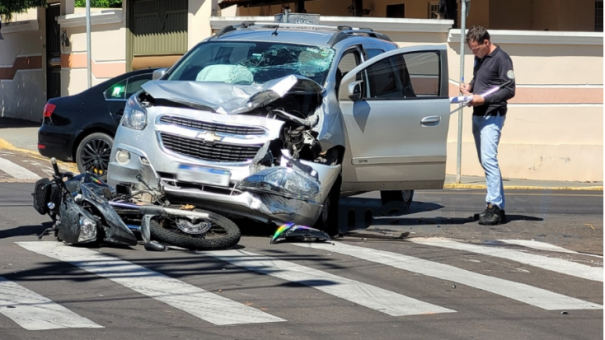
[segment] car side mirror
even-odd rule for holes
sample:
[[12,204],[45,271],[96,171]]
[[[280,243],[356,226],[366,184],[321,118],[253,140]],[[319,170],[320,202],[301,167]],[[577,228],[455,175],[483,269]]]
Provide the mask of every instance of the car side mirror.
[[353,102],[358,101],[362,99],[362,87],[363,81],[359,80],[361,81],[355,81],[349,84],[348,87],[348,96]]
[[164,76],[164,75],[168,69],[166,68],[162,68],[160,69],[154,70],[152,76],[152,80],[157,80]]

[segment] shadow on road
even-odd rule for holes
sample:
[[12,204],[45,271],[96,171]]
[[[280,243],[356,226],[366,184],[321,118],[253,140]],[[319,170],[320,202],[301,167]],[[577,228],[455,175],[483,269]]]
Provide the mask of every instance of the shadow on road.
[[[395,216],[390,218],[384,218],[374,219],[372,225],[459,225],[469,223],[475,223],[478,221],[472,217],[464,218],[449,218],[445,217],[423,218],[404,218]],[[543,218],[523,215],[507,215],[507,222],[501,224],[506,224],[515,221],[543,221]]]
[[44,230],[48,228],[52,227],[53,223],[51,222],[45,222],[39,225],[34,225],[20,226],[10,229],[0,229],[0,239],[12,237],[25,236],[32,236],[32,240],[36,240],[38,235]]

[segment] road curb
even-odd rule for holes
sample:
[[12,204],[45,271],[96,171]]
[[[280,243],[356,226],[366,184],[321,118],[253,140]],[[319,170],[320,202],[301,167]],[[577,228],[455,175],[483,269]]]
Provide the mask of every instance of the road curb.
[[[504,185],[504,190],[556,190],[581,191],[579,190],[588,191],[603,191],[603,186],[588,186],[584,187],[560,186],[534,186],[512,185],[508,186]],[[485,190],[488,188],[484,185],[470,184],[460,184],[448,183],[443,186],[444,189],[480,189]]]
[[[50,159],[46,157],[39,154],[38,152],[26,149],[18,148],[14,146],[6,140],[0,138],[0,150],[7,150],[25,154],[34,158],[47,161],[50,163]],[[79,172],[75,163],[70,163],[59,161],[56,162],[62,169],[70,171],[75,173],[79,173]]]

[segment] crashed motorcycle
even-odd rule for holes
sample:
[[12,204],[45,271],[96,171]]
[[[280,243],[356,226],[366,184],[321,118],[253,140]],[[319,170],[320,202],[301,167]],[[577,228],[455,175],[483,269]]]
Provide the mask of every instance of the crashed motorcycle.
[[[113,188],[89,173],[75,175],[69,172],[60,172],[54,157],[51,161],[54,172],[52,180],[44,178],[35,183],[33,205],[36,211],[43,215],[48,214],[54,222],[53,226],[42,233],[39,238],[51,230],[58,240],[75,245],[96,244],[105,244],[123,246],[133,246],[138,244],[138,239],[134,232],[139,232],[147,250],[160,251],[167,250],[166,246],[151,239],[152,235],[158,240],[189,249],[202,249],[207,250],[228,248],[238,244],[241,234],[238,227],[225,217],[197,209],[192,206],[171,207],[161,192],[151,190],[131,191],[126,188]],[[141,195],[151,197],[155,204],[140,204]]]

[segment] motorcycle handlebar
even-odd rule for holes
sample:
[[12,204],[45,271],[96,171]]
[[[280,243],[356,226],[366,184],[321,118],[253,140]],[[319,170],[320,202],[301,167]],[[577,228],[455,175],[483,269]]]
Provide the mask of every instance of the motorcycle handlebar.
[[55,158],[54,157],[52,158],[51,159],[52,166],[56,176],[60,176],[60,174],[58,166]]

